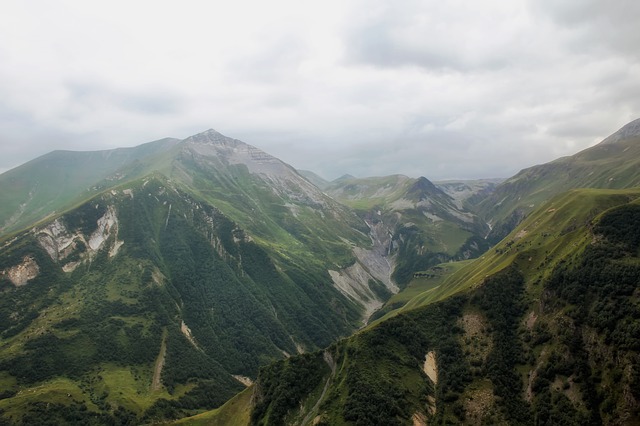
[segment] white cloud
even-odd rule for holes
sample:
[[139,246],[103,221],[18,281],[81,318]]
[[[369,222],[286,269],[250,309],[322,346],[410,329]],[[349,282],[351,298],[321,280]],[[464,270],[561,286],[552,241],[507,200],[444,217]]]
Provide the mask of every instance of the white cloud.
[[102,4],[72,0],[58,2],[5,0],[0,23],[0,171],[53,149],[97,149],[136,144],[167,136],[184,137],[211,127],[259,147],[300,168],[310,169],[331,178],[347,173],[357,175],[402,173],[437,178],[507,176],[527,166],[586,148],[640,114],[639,57],[638,6],[629,0],[552,2],[527,0],[481,2],[454,0],[450,2],[373,0],[298,2],[285,0],[222,2],[114,1]]

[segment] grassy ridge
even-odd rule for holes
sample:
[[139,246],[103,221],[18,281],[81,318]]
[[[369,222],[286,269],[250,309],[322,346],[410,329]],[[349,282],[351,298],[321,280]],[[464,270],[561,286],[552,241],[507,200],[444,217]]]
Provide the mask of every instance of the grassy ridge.
[[464,264],[440,282],[437,289],[419,294],[412,298],[402,309],[407,310],[445,299],[461,291],[476,287],[482,283],[485,277],[492,275],[514,263],[526,272],[531,282],[540,281],[548,277],[549,271],[561,261],[570,257],[591,242],[589,235],[583,232],[585,226],[599,214],[613,207],[625,204],[640,197],[640,189],[623,190],[579,189],[554,197],[517,227],[508,237],[478,259]]
[[197,426],[247,426],[250,422],[250,416],[252,404],[251,400],[254,390],[253,386],[238,394],[227,402],[220,408],[176,421],[174,424],[178,425]]
[[495,192],[477,204],[476,208],[482,217],[496,225],[491,236],[492,241],[497,242],[512,230],[522,216],[538,208],[545,202],[556,195],[575,188],[591,188],[614,189],[640,187],[640,138],[636,136],[609,144],[600,144],[569,157],[564,157],[549,163],[528,168],[497,186]]
[[0,236],[22,229],[51,215],[65,211],[74,205],[78,205],[105,189],[120,183],[122,179],[130,180],[148,173],[152,167],[159,167],[161,160],[172,147],[176,144],[177,140],[169,138],[141,145],[134,148],[124,148],[106,151],[84,152],[54,151],[0,175],[0,197],[3,201],[0,205]]

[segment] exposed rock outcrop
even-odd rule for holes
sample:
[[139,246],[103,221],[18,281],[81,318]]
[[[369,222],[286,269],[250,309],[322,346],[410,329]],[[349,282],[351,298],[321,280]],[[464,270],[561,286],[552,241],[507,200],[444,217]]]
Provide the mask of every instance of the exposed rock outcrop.
[[7,277],[16,287],[26,285],[30,279],[31,280],[37,277],[39,273],[39,267],[34,258],[30,256],[25,256],[22,263],[2,271],[0,274]]
[[[118,220],[115,208],[109,205],[104,215],[97,220],[97,228],[88,236],[77,230],[69,230],[63,220],[59,218],[42,228],[33,229],[38,242],[54,261],[60,264],[65,272],[71,272],[85,260],[93,257],[108,241],[112,241],[109,251],[109,257],[114,257],[125,242],[117,240],[118,232]],[[72,254],[76,254],[73,260],[65,262]]]

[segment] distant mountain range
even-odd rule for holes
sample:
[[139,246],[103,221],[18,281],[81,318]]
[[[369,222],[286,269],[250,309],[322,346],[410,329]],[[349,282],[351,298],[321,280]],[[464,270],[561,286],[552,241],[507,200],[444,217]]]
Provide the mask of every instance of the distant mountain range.
[[255,147],[211,130],[181,140],[169,138],[131,148],[94,152],[55,151],[0,175],[0,419],[15,424],[141,424],[180,418],[192,424],[382,424],[485,423],[489,424],[630,423],[638,420],[638,304],[640,204],[640,124],[636,120],[589,150],[524,170],[510,179],[437,182],[400,175],[362,178],[347,175],[330,182],[309,171],[299,171]]

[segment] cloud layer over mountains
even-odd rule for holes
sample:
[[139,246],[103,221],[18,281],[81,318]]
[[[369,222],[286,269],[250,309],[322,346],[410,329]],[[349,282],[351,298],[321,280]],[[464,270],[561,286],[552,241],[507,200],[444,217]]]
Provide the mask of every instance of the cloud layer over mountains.
[[347,172],[359,176],[401,173],[433,179],[508,176],[522,168],[585,149],[640,115],[640,49],[640,32],[637,28],[640,4],[631,0],[596,1],[500,0],[490,2],[391,0],[304,2],[278,0],[271,2],[126,2],[118,0],[100,5],[72,0],[58,2],[10,0],[4,3],[0,24],[0,172],[54,149],[101,149],[133,145],[167,136],[183,138],[210,127],[263,149],[298,168],[311,169],[330,179]]

